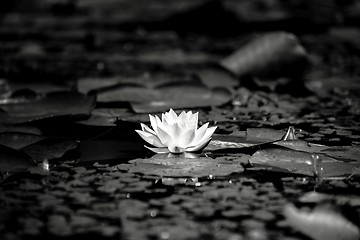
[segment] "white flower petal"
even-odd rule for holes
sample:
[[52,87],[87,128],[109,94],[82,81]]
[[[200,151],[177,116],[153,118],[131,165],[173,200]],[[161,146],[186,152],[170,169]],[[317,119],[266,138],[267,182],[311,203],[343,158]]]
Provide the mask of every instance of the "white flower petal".
[[171,122],[175,123],[178,117],[174,110],[172,108],[165,114],[168,114],[168,116],[171,121]]
[[155,119],[157,127],[158,128],[159,127],[166,131],[167,129],[167,125],[163,123],[157,115],[155,115]]
[[181,134],[180,138],[178,139],[178,143],[179,147],[183,147],[184,148],[188,147],[193,140],[195,136],[195,131],[192,129],[190,129],[185,132]]
[[168,146],[172,141],[172,139],[170,135],[169,135],[165,129],[162,129],[159,125],[157,128],[157,133],[158,133],[157,135],[161,142],[164,146]]
[[172,119],[168,116],[170,115],[164,114],[162,114],[162,122],[168,125],[174,124],[173,123]]
[[172,144],[177,145],[179,141],[178,141],[180,136],[182,132],[180,128],[177,123],[175,123],[173,124],[168,126],[167,132],[170,136],[172,140]]
[[139,123],[141,124],[142,131],[148,132],[152,134],[156,135],[155,131],[150,128],[144,124],[143,123]]
[[190,147],[186,148],[186,151],[189,152],[196,152],[204,148],[208,145],[211,140],[211,138],[207,141],[206,141],[199,145],[192,147]]
[[164,119],[169,125],[172,124],[176,123],[176,119],[175,121],[169,114],[165,114],[164,117]]
[[178,118],[179,122],[183,123],[187,123],[188,119],[186,114],[184,110],[183,113],[182,111]]
[[149,114],[149,117],[151,125],[154,131],[157,133],[157,122],[155,117]]
[[192,118],[190,117],[194,115],[192,112],[193,111],[188,111],[186,114],[188,119]]
[[194,131],[197,129],[198,125],[198,113],[193,114],[188,120],[190,129],[191,128],[195,130]]
[[192,143],[191,144],[192,146],[196,146],[196,145],[200,144],[200,140],[202,139],[205,134],[208,127],[209,123],[205,123],[205,124],[200,127],[200,128],[195,131],[195,136]]
[[203,143],[208,141],[211,137],[215,131],[217,127],[215,126],[216,127],[211,127],[207,129],[204,135],[200,141],[199,140],[198,144],[203,144]]
[[152,148],[145,145],[143,146],[150,150],[154,152],[159,154],[164,153],[169,153],[169,151],[167,147],[157,148]]
[[147,132],[139,130],[135,130],[140,136],[143,139],[150,144],[157,147],[165,147],[160,141],[158,137],[157,136]]

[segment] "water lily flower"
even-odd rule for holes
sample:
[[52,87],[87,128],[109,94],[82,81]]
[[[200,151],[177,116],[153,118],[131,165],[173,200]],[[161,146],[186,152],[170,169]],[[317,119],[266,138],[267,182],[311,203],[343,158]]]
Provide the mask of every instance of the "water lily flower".
[[155,147],[144,146],[147,148],[156,153],[170,153],[197,152],[205,147],[210,141],[212,136],[216,129],[216,127],[209,127],[209,123],[206,123],[199,128],[198,127],[198,113],[192,113],[192,111],[187,112],[183,111],[179,116],[171,109],[167,112],[162,114],[161,120],[157,115],[153,116],[149,114],[152,129],[141,122],[141,126],[142,130],[135,130],[147,143]]

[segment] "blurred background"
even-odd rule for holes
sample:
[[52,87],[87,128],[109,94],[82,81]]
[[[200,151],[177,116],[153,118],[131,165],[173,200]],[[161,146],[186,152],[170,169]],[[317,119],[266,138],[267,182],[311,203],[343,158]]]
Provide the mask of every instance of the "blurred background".
[[[184,64],[199,63],[216,63],[240,47],[250,34],[259,32],[280,31],[290,32],[302,37],[303,44],[315,51],[328,54],[316,59],[317,63],[330,64],[331,71],[341,71],[337,68],[346,67],[346,73],[357,71],[352,64],[355,57],[359,52],[357,40],[360,35],[358,30],[360,13],[360,1],[354,0],[339,1],[331,0],[318,1],[304,0],[258,0],[254,1],[234,0],[151,0],[42,0],[3,0],[0,4],[0,78],[8,80],[35,81],[59,81],[75,79],[85,76],[111,76],[121,74],[143,74],[157,68],[159,63],[167,65],[171,62]],[[337,52],[335,57],[331,52]],[[338,54],[347,55],[344,58]]]

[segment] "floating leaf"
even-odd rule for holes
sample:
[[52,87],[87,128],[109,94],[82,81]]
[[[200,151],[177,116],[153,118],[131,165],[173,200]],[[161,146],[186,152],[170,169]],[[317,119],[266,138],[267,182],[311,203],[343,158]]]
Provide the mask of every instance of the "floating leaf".
[[33,144],[27,146],[21,149],[24,152],[31,156],[34,161],[38,163],[43,162],[46,160],[51,160],[58,159],[62,157],[68,152],[71,150],[74,150],[78,148],[79,144],[79,142],[74,139],[68,138],[47,138],[45,139],[37,142]]
[[127,109],[115,108],[102,108],[100,109],[95,109],[91,114],[90,118],[76,122],[78,123],[86,125],[95,126],[116,126],[116,122],[121,118],[125,118],[125,117],[130,115],[131,116],[135,114],[130,113]]
[[246,150],[241,148],[260,148],[269,144],[273,143],[275,141],[266,141],[258,139],[259,140],[249,140],[245,137],[240,137],[229,135],[214,135],[212,140],[209,144],[205,149],[207,151],[219,151],[224,152],[228,151],[230,152]]
[[49,82],[31,82],[31,85],[27,82],[13,81],[14,82],[9,82],[9,86],[12,92],[14,93],[18,91],[26,90],[27,89],[39,94],[46,94],[56,92],[69,91],[71,90],[71,86],[57,84]]
[[3,132],[1,133],[0,134],[0,144],[16,149],[20,149],[26,146],[37,142],[42,140],[46,138],[46,137],[35,134],[28,133],[14,132]]
[[147,102],[137,103],[133,103],[131,104],[134,111],[138,113],[155,112],[160,112],[165,111],[171,108],[177,109],[188,108],[194,108],[215,106],[219,106],[224,104],[230,101],[232,97],[232,93],[228,89],[224,88],[219,88],[209,89],[201,84],[178,84],[165,86],[153,90],[153,98]]
[[217,106],[224,104],[231,100],[232,94],[227,88],[220,88],[208,89],[199,79],[195,79],[191,81],[172,82],[159,85],[155,87],[148,87],[137,84],[124,84],[112,85],[104,88],[97,91],[98,101],[107,103],[112,102],[129,102],[135,112],[140,113],[158,112],[165,111],[171,108],[177,109],[186,108]]
[[226,149],[233,150],[238,148],[251,147],[267,147],[272,144],[295,150],[300,151],[311,153],[319,153],[330,147],[318,144],[314,144],[309,142],[297,139],[293,127],[289,127],[288,131],[286,133],[281,130],[276,130],[264,128],[249,128],[245,131],[239,131],[229,135],[215,135],[212,141],[206,149],[206,150],[210,151],[221,150],[226,151]]
[[357,161],[358,165],[360,163],[359,159],[360,151],[360,146],[358,145],[354,145],[356,146],[344,146],[330,147],[321,151],[321,153],[326,154],[326,155],[340,160],[346,161]]
[[28,168],[36,166],[36,164],[32,161],[31,157],[21,151],[15,150],[6,146],[0,145],[0,171],[8,171],[21,170],[28,169]]
[[133,86],[136,87],[149,88],[151,89],[164,84],[173,83],[196,82],[197,80],[192,73],[185,73],[182,71],[162,71],[160,72],[148,73],[130,77],[129,76],[123,77],[97,78],[87,78],[81,79],[77,81],[77,89],[82,93],[87,94],[92,91],[95,91],[102,98],[103,96],[110,95],[111,97],[111,92],[116,91],[120,88],[125,88]]
[[280,140],[284,135],[285,131],[266,128],[247,128],[247,131],[236,131],[229,135],[214,135],[213,139],[210,143],[206,150],[216,150],[230,148],[237,148],[250,147],[263,144],[270,143]]
[[286,131],[266,128],[247,128],[246,131],[246,138],[248,141],[261,142],[266,142],[278,140],[282,138],[284,136],[285,132]]
[[42,133],[40,129],[34,126],[28,125],[15,125],[1,124],[0,122],[0,131],[1,133],[10,132],[10,133],[13,132],[26,133],[30,134],[41,135],[41,133]]
[[172,177],[202,177],[211,175],[216,176],[225,176],[235,172],[243,172],[243,168],[241,164],[241,160],[235,160],[230,161],[219,158],[220,159],[213,159],[205,157],[194,157],[194,155],[189,155],[157,154],[153,157],[148,159],[137,159],[129,161],[130,164],[124,164],[118,165],[118,169],[128,171],[134,173],[140,173],[148,175],[154,175]]
[[231,73],[224,69],[218,66],[211,66],[213,67],[202,68],[198,69],[200,68],[194,70],[194,73],[199,76],[201,80],[206,86],[210,88],[221,87],[227,87],[231,88],[236,87],[239,83],[238,79]]
[[37,98],[24,102],[15,104],[11,104],[1,105],[1,109],[6,112],[0,112],[0,122],[9,124],[10,123],[16,124],[34,121],[37,120],[55,117],[66,117],[64,116],[82,117],[90,115],[90,114],[94,107],[96,99],[94,95],[87,96],[79,93],[73,92],[59,92],[47,94],[45,97]]
[[315,240],[358,240],[360,236],[360,232],[358,227],[348,220],[344,218],[341,214],[331,209],[317,208],[309,212],[310,211],[301,210],[297,208],[291,204],[287,204],[284,209],[284,214],[288,223],[295,229],[308,236]]
[[[253,154],[248,161],[252,164],[259,164],[265,166],[270,167],[270,170],[292,172],[290,173],[301,174],[311,176],[315,175],[315,171],[319,170],[322,177],[328,177],[348,175],[352,174],[354,170],[354,166],[350,164],[344,163],[323,155],[313,154],[310,153],[283,148],[271,148],[267,149],[262,149]],[[318,157],[322,160],[318,162],[313,162],[315,157]]]
[[311,143],[306,141],[300,140],[289,140],[287,141],[282,140],[274,142],[274,144],[291,149],[299,151],[302,151],[310,153],[319,153],[326,149],[330,148],[329,147],[324,145]]

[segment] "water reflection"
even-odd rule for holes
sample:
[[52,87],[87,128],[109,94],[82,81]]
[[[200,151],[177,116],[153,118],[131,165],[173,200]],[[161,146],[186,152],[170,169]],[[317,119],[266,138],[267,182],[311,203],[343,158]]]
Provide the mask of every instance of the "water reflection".
[[160,153],[156,154],[150,158],[157,159],[164,159],[173,158],[190,159],[195,159],[201,157],[198,154],[186,152],[184,152],[179,154],[167,153]]

